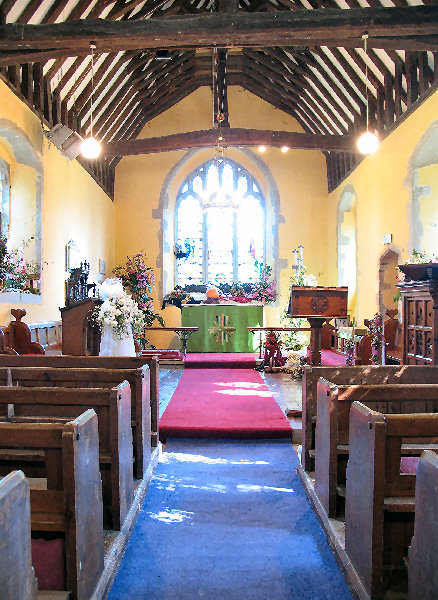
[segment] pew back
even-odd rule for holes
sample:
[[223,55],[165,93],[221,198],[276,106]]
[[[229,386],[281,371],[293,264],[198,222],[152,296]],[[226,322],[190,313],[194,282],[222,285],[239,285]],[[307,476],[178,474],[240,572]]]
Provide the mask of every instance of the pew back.
[[412,537],[415,505],[415,474],[400,473],[403,440],[414,438],[421,440],[426,445],[438,436],[438,414],[417,414],[383,415],[358,402],[354,402],[350,412],[350,440],[346,490],[345,531],[345,543],[346,551],[365,587],[372,598],[380,598],[387,587],[389,571],[383,569],[385,565],[395,568],[402,563],[404,555]]
[[112,388],[124,380],[127,380],[131,388],[131,414],[133,430],[134,472],[136,477],[141,479],[151,460],[151,419],[150,396],[150,371],[148,365],[144,365],[137,369],[112,369],[33,367],[0,367],[0,385],[17,385],[27,387],[45,387]]
[[[95,409],[98,419],[99,447],[105,517],[105,522],[112,523],[113,529],[120,529],[131,506],[133,498],[133,461],[130,388],[126,381],[111,389],[102,388],[18,387],[0,387],[0,413],[4,420],[11,418],[10,405],[13,405],[13,420],[48,419],[52,417],[64,419],[75,418],[89,408]],[[55,464],[48,474],[56,473]],[[37,472],[33,476],[39,476]]]
[[0,480],[0,587],[2,600],[35,600],[37,593],[37,582],[32,565],[30,538],[30,501],[28,484],[22,472],[16,470]]
[[150,370],[150,393],[151,415],[152,445],[156,446],[158,442],[159,420],[159,363],[157,357],[144,356],[134,357],[115,357],[93,356],[46,355],[38,356],[25,355],[19,356],[0,354],[0,367],[33,367],[37,366],[42,367],[51,367],[76,369],[80,368],[105,369],[136,369],[140,368],[144,365],[148,365]]
[[433,452],[425,451],[417,466],[416,478],[414,534],[409,551],[409,573],[408,580],[409,600],[435,600],[438,596],[438,558],[437,554],[438,540],[438,456]]
[[28,460],[22,463],[24,472],[31,463],[31,455],[38,451],[37,460],[45,462],[47,475],[47,489],[30,490],[31,529],[40,532],[49,531],[63,534],[65,538],[67,587],[72,593],[74,600],[89,600],[94,590],[103,568],[102,494],[99,471],[98,452],[98,426],[96,413],[92,410],[88,410],[77,418],[66,423],[0,423],[0,445],[1,453],[0,470],[4,472],[10,461],[6,454],[22,453],[24,449],[28,451]]
[[[438,385],[430,384],[401,384],[339,386],[320,378],[317,387],[317,396],[318,400],[315,457],[315,490],[328,516],[335,517],[342,509],[345,484],[345,476],[349,450],[349,413],[353,402],[358,401],[372,409],[386,414],[417,413],[438,413]],[[409,449],[414,454],[419,454],[413,442]]]
[[[438,366],[395,365],[389,366],[367,365],[369,366],[350,366],[320,367],[306,366],[302,382],[303,446],[303,450],[301,459],[303,467],[306,471],[314,471],[315,431],[317,412],[317,384],[320,377],[337,385],[356,385],[396,384],[400,383],[409,384],[434,383],[438,384]],[[15,359],[18,357],[5,357]]]

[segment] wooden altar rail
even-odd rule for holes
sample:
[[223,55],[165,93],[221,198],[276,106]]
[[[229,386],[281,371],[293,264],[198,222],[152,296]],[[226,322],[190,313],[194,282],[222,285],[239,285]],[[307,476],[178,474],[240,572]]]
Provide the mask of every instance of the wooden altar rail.
[[262,358],[262,331],[274,331],[278,332],[295,331],[301,331],[312,332],[310,327],[306,328],[294,327],[247,327],[247,330],[252,332],[253,334],[257,331],[261,332],[260,333],[260,343],[259,358]]
[[178,337],[182,341],[183,351],[184,356],[186,356],[187,344],[187,340],[189,336],[198,331],[199,327],[195,326],[196,327],[148,327],[144,329],[143,335],[143,339],[145,339],[148,331],[173,331]]

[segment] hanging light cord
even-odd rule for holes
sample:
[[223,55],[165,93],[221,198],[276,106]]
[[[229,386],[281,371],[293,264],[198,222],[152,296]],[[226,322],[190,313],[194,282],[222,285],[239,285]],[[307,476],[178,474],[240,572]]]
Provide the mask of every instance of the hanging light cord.
[[368,74],[367,53],[367,43],[368,35],[366,32],[362,37],[364,41],[365,63],[365,77],[366,79],[365,84],[366,88],[365,92],[366,100],[366,130],[369,131],[369,111],[368,88]]
[[94,50],[96,47],[94,43],[90,43],[91,55],[91,83],[92,87],[91,94],[90,119],[90,136],[93,137],[93,111],[94,105],[93,107],[94,85]]

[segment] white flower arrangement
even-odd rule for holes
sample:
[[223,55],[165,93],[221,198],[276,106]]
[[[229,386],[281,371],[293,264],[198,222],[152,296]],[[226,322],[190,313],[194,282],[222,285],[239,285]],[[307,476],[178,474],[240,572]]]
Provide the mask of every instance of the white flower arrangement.
[[130,295],[125,292],[113,294],[107,298],[97,310],[95,321],[102,331],[105,325],[113,329],[115,334],[118,339],[122,339],[128,336],[130,332],[129,326],[135,334],[139,336],[143,334],[144,326],[144,315]]

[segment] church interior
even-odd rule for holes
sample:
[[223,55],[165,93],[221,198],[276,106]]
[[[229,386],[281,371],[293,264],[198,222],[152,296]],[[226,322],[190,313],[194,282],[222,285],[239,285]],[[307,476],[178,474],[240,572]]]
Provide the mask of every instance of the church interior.
[[[435,0],[1,0],[0,9],[0,600],[122,600],[126,598],[296,599],[425,600],[437,598],[438,486],[438,11]],[[135,298],[124,340],[111,329],[131,298]],[[104,309],[117,294],[124,299],[110,324]],[[97,143],[86,157],[85,141]],[[359,146],[364,134],[374,147]]]

